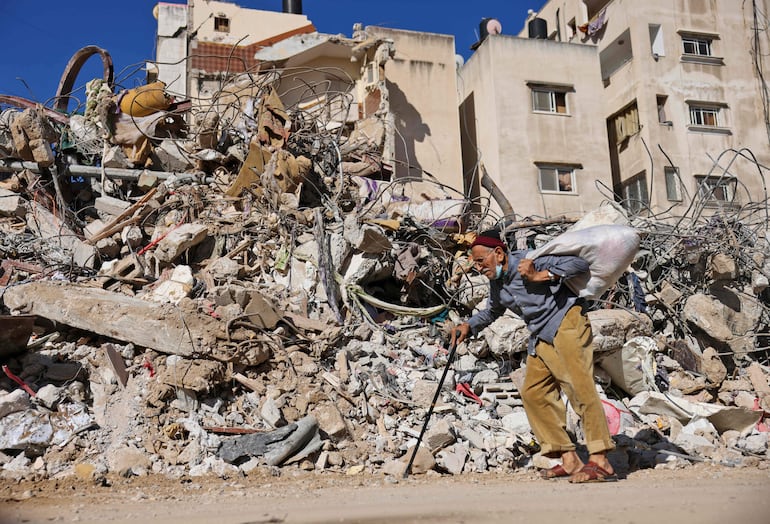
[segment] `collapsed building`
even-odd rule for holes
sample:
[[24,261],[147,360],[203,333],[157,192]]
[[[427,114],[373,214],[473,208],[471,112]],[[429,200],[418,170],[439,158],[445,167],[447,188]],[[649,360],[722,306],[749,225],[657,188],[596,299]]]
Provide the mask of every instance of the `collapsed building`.
[[[82,114],[57,112],[21,99],[3,97],[0,118],[0,277],[1,294],[0,460],[4,477],[46,478],[75,474],[88,479],[104,479],[107,474],[232,475],[279,467],[401,475],[445,365],[453,369],[412,471],[460,474],[549,465],[540,455],[517,393],[525,368],[527,331],[520,319],[508,314],[459,349],[456,362],[447,362],[446,334],[451,325],[485,303],[486,280],[473,272],[466,251],[474,232],[500,221],[493,210],[399,159],[392,87],[385,66],[399,47],[386,30],[358,28],[353,40],[302,32],[255,51],[259,67],[226,75],[210,96],[179,100],[161,79],[127,91],[114,89],[110,53],[91,46],[76,54],[65,72],[57,99],[65,98],[84,59],[99,55],[106,75],[90,82]],[[631,224],[643,239],[637,256],[619,281],[592,304],[589,316],[595,333],[596,376],[617,448],[610,457],[619,473],[705,461],[732,466],[767,466],[770,399],[768,280],[770,273],[767,201],[706,215],[703,195],[693,197],[687,213],[679,217],[630,213],[610,199],[578,216],[503,221],[511,247],[536,249],[567,230],[598,224]],[[329,68],[309,64],[320,55],[331,56]],[[568,427],[579,441],[581,427],[572,416]]]

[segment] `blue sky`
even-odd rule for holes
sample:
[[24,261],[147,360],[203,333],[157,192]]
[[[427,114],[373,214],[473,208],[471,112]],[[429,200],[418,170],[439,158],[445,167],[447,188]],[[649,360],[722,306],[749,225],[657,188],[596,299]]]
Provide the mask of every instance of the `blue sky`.
[[[143,61],[154,59],[156,22],[151,13],[157,0],[128,0],[121,2],[98,0],[0,0],[0,94],[21,96],[43,103],[55,95],[60,78],[68,61],[77,50],[88,45],[96,45],[107,50],[113,59],[116,82],[125,87],[132,87],[143,83]],[[538,10],[546,0],[303,0],[303,12],[312,21],[319,32],[351,36],[353,23],[455,35],[456,51],[467,59],[472,52],[468,49],[477,39],[480,20],[486,16],[500,20],[504,34],[517,34],[524,25],[528,9]],[[101,77],[101,61],[93,56],[86,64],[76,82],[76,88],[96,77]],[[239,0],[232,3],[248,8],[282,11],[282,0]],[[181,0],[167,0],[171,3],[185,3]]]

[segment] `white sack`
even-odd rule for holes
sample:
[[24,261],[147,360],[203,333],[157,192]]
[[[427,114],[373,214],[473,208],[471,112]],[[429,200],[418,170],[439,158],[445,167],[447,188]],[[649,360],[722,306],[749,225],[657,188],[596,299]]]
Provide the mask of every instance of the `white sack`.
[[533,259],[545,255],[576,255],[586,260],[590,267],[589,273],[572,278],[564,282],[579,296],[589,298],[599,298],[603,292],[610,288],[628,268],[639,248],[640,238],[635,229],[621,225],[600,225],[578,230],[570,230],[558,236],[544,245],[528,253],[527,258]]

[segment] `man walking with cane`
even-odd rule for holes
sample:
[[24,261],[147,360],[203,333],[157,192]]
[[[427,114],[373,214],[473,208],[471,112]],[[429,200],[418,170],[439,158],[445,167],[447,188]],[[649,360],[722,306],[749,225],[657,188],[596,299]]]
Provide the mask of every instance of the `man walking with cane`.
[[[520,392],[529,422],[545,456],[561,458],[562,463],[541,473],[544,478],[569,477],[570,482],[578,483],[617,480],[613,469],[606,456],[606,452],[614,448],[602,405],[593,381],[593,354],[591,325],[583,311],[582,300],[563,282],[589,271],[589,265],[584,259],[574,256],[545,255],[533,260],[525,258],[526,250],[508,251],[497,230],[480,233],[471,245],[471,254],[475,267],[490,280],[488,307],[451,330],[451,344],[459,344],[470,334],[476,335],[510,308],[525,321],[530,332],[524,386]],[[582,422],[590,461],[584,464],[577,454],[566,430],[566,407],[559,395],[563,390]]]

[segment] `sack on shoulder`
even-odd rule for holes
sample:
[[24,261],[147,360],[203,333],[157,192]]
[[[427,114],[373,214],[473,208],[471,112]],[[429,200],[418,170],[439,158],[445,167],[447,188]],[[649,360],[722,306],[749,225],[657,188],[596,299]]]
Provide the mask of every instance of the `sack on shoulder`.
[[640,240],[638,232],[634,228],[624,225],[609,224],[588,227],[583,229],[566,231],[540,247],[528,253],[527,258],[535,258],[545,255],[577,255],[589,262],[590,270],[588,274],[579,275],[564,282],[579,296],[591,299],[598,298],[617,281],[628,268],[639,248]]

